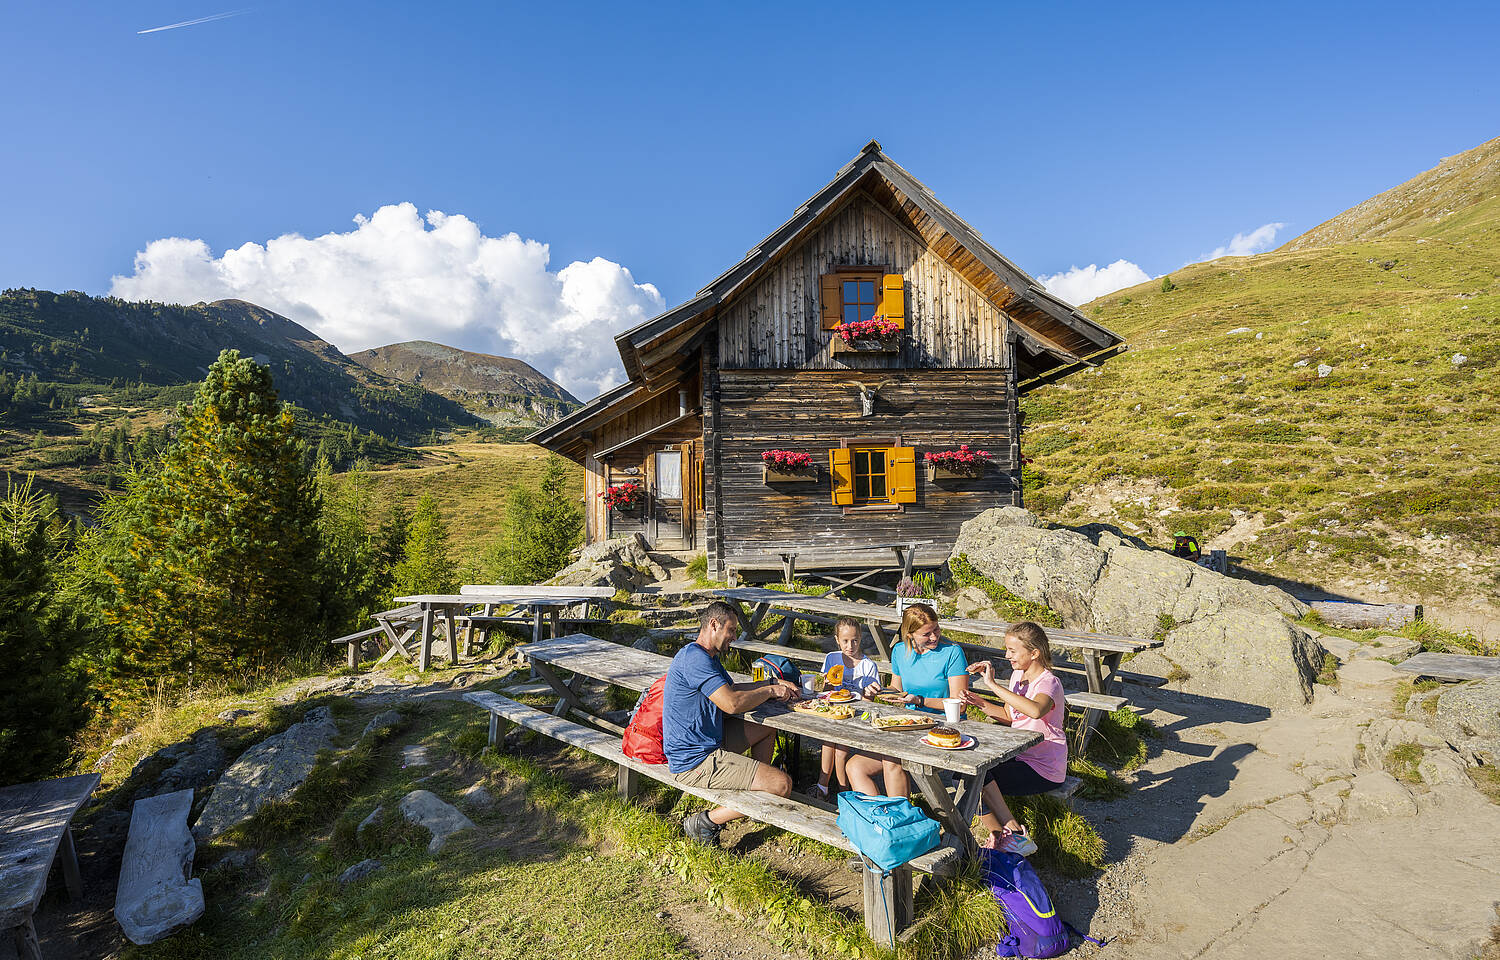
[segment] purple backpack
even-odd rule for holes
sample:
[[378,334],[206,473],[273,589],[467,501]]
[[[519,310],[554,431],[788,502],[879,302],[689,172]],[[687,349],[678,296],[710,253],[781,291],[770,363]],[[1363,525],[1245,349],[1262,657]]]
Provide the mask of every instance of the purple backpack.
[[1102,946],[1103,942],[1079,933],[1069,924],[1059,919],[1047,893],[1029,862],[1021,855],[981,848],[985,878],[1000,904],[1006,921],[1008,934],[997,943],[996,952],[999,957],[1021,957],[1039,960],[1061,956],[1071,949],[1073,935]]

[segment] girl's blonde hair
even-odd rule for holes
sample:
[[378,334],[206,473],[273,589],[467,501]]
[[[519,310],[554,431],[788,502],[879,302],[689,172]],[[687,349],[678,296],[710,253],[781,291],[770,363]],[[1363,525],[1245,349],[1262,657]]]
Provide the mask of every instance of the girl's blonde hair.
[[1052,670],[1053,664],[1048,637],[1042,627],[1035,622],[1023,621],[1013,624],[1006,632],[1006,637],[1014,637],[1037,656],[1047,670]]
[[930,623],[934,623],[938,621],[937,611],[931,605],[924,603],[917,603],[906,607],[900,626],[900,635],[903,642],[907,640],[915,630]]

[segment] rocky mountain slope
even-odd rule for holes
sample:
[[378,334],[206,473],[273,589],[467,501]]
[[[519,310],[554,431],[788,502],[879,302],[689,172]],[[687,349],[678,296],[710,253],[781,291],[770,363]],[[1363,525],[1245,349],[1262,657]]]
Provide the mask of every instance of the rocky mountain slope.
[[350,355],[349,359],[385,377],[418,386],[453,400],[471,413],[497,426],[541,426],[579,406],[579,401],[560,386],[522,360],[471,352],[427,341],[414,341],[370,349]]
[[[1500,269],[1500,222],[1492,217],[1500,189],[1500,167],[1487,159],[1500,145],[1495,140],[1391,191],[1311,232],[1332,245],[1295,244],[1251,258],[1225,258],[1177,270],[1170,292],[1157,280],[1101,298],[1086,307],[1092,317],[1127,337],[1132,349],[1100,367],[1026,396],[1027,506],[1062,522],[1106,521],[1160,545],[1182,528],[1231,553],[1240,568],[1306,597],[1322,589],[1362,600],[1425,602],[1430,615],[1455,628],[1500,637],[1500,446],[1494,442],[1500,410]],[[1382,239],[1346,239],[1366,231]]]
[[0,369],[12,379],[34,378],[44,383],[94,386],[106,401],[112,389],[129,386],[170,387],[198,382],[222,349],[232,348],[271,366],[281,398],[316,415],[334,418],[397,440],[416,439],[438,429],[482,423],[448,398],[372,373],[296,322],[245,301],[227,300],[183,306],[17,288],[0,294]]

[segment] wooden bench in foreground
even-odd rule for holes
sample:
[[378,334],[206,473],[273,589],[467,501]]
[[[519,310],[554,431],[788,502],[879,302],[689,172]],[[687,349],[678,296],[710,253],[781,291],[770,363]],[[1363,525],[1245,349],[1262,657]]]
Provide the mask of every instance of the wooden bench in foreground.
[[1396,669],[1412,674],[1450,681],[1463,681],[1500,677],[1500,657],[1422,652],[1396,665]]
[[[623,754],[620,737],[539,710],[487,691],[466,693],[463,698],[487,711],[490,719],[489,743],[496,747],[508,722],[588,752],[617,766],[618,790],[627,799],[636,793],[642,775],[712,803],[734,809],[757,821],[845,850],[857,853],[836,825],[835,811],[827,804],[779,797],[755,791],[730,791],[688,786],[678,783],[663,765],[645,764]],[[959,851],[948,845],[910,860],[884,878],[868,869],[864,871],[864,902],[866,930],[874,941],[890,946],[892,933],[899,935],[911,922],[913,910],[913,870],[951,876],[960,861]]]
[[82,881],[71,830],[71,820],[102,780],[98,773],[10,786],[0,790],[0,929],[11,931],[20,960],[41,960],[42,956],[32,917],[43,894],[52,863],[59,861],[68,895],[76,901],[82,894]]

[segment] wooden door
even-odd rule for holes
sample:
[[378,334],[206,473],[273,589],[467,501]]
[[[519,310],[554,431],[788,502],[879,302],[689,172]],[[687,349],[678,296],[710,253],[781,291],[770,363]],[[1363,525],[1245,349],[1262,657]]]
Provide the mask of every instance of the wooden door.
[[682,452],[674,449],[655,452],[651,496],[652,511],[649,538],[653,546],[663,549],[684,549],[684,543],[682,467]]

